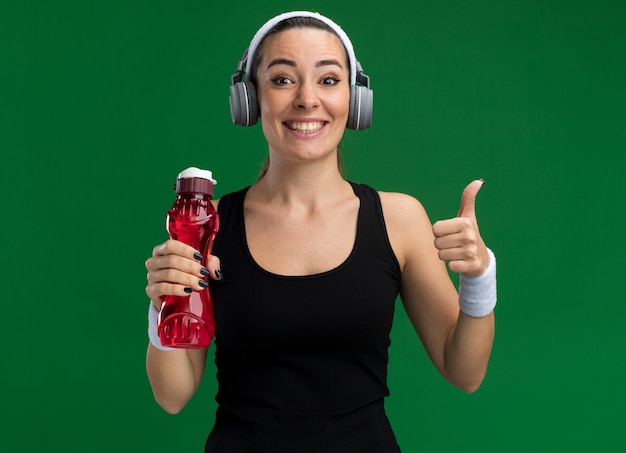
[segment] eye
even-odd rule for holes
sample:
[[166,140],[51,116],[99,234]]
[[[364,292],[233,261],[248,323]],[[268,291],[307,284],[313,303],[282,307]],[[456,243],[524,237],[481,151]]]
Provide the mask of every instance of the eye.
[[288,85],[293,83],[293,81],[286,77],[280,76],[272,79],[270,80],[276,85]]
[[332,76],[330,76],[322,79],[320,83],[323,85],[330,86],[338,84],[341,81],[337,78]]

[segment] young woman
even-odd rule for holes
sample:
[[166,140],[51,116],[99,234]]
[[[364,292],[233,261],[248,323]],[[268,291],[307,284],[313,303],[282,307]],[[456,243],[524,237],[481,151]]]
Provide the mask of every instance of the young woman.
[[[316,13],[294,12],[275,17],[263,26],[253,39],[246,62],[246,102],[252,102],[253,115],[260,117],[269,152],[266,168],[257,182],[216,202],[222,225],[205,269],[197,259],[197,250],[172,239],[156,247],[147,262],[151,341],[147,353],[147,371],[156,400],[167,412],[176,413],[193,397],[202,379],[206,358],[205,350],[165,350],[156,339],[155,314],[164,295],[185,295],[187,290],[204,290],[200,280],[210,274],[216,319],[217,410],[215,425],[205,445],[205,452],[372,452],[400,452],[384,410],[389,340],[395,301],[398,294],[433,364],[450,383],[469,393],[478,389],[485,375],[494,336],[495,258],[480,237],[473,204],[483,181],[472,181],[463,192],[458,217],[432,224],[420,203],[410,195],[379,192],[367,186],[344,180],[338,166],[338,145],[346,127],[363,128],[354,124],[359,66],[348,37],[333,21]],[[459,293],[449,278],[445,265],[462,276]],[[356,114],[370,115],[367,106]]]

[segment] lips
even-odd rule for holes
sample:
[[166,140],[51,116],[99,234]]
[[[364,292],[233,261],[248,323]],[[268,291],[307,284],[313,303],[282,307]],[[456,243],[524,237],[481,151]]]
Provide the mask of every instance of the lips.
[[290,121],[284,123],[286,127],[293,131],[297,131],[303,133],[313,133],[319,131],[327,122],[321,121],[305,121],[307,122],[299,121]]

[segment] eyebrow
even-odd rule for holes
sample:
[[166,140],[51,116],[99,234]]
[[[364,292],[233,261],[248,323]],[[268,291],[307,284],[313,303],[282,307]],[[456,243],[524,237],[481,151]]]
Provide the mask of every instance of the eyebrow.
[[[268,68],[273,66],[282,64],[293,67],[298,67],[295,61],[284,58],[278,58],[273,60],[268,64]],[[316,68],[327,66],[335,65],[343,69],[343,67],[340,62],[334,59],[324,59],[326,60],[321,60],[315,63]]]

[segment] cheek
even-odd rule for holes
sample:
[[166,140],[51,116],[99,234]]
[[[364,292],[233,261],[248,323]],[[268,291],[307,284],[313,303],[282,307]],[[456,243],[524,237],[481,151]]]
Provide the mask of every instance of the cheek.
[[344,92],[343,91],[342,96],[337,96],[332,103],[332,108],[336,115],[341,116],[348,116],[350,101],[350,94],[348,90]]
[[280,114],[286,108],[287,104],[281,96],[273,95],[269,93],[265,93],[258,97],[258,101],[260,116],[270,120],[272,116],[276,116]]

